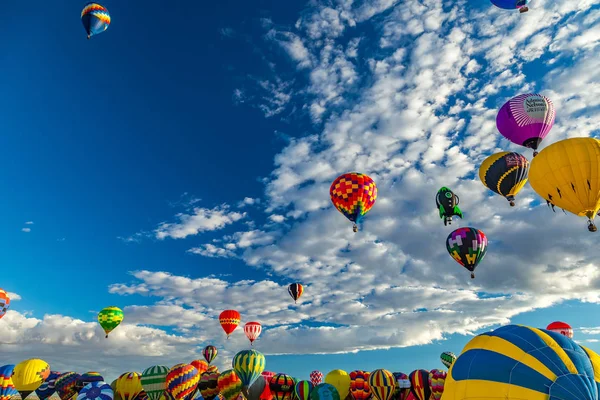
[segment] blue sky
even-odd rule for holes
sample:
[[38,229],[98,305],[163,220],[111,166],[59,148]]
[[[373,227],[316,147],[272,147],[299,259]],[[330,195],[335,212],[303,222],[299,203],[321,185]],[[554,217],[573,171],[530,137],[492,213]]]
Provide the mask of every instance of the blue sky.
[[[10,313],[0,321],[7,334],[0,348],[0,365],[36,356],[46,359],[55,370],[101,370],[108,376],[157,364],[171,365],[200,356],[198,348],[213,343],[222,350],[221,364],[247,344],[240,328],[227,343],[215,317],[224,308],[241,309],[245,321],[258,319],[265,328],[255,347],[268,354],[267,369],[305,377],[312,370],[386,368],[407,373],[418,368],[441,368],[438,357],[445,349],[459,353],[471,336],[509,322],[542,327],[555,320],[566,320],[576,328],[576,338],[598,351],[597,334],[577,328],[599,326],[597,246],[580,218],[550,213],[528,186],[519,196],[516,210],[486,190],[477,179],[478,163],[493,152],[509,149],[531,156],[530,152],[508,143],[495,131],[495,112],[510,96],[537,90],[550,97],[559,109],[555,126],[544,144],[567,137],[598,135],[599,105],[593,83],[598,76],[597,37],[600,9],[587,1],[535,1],[527,15],[500,10],[487,3],[411,0],[407,7],[384,1],[244,2],[225,1],[205,6],[182,0],[175,5],[153,0],[142,7],[115,1],[103,1],[113,17],[109,30],[87,41],[79,17],[81,5],[65,1],[50,8],[15,2],[0,6],[1,119],[4,133],[0,140],[0,200],[4,213],[0,234],[3,289],[16,294]],[[491,248],[475,282],[447,255],[443,241],[451,230],[442,226],[432,203],[436,190],[445,184],[459,192],[466,217],[458,226],[475,225],[488,233]],[[352,170],[364,171],[377,181],[380,197],[359,234],[353,235],[347,221],[329,205],[328,186],[337,175]],[[95,313],[109,304],[125,308],[126,321],[107,343],[95,322]],[[308,286],[300,305],[295,308],[284,287],[296,280]],[[511,295],[491,302],[482,298],[500,293]],[[579,243],[584,252],[561,238]]]

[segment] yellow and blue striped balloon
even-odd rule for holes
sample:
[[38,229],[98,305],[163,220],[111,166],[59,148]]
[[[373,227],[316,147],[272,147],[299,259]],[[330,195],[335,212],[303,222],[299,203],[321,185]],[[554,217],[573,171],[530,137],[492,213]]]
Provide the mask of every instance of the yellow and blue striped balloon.
[[242,382],[243,385],[246,389],[252,385],[261,375],[265,368],[265,358],[263,354],[255,350],[245,350],[237,353],[233,359],[233,367],[236,374]]
[[509,325],[475,337],[466,346],[451,368],[445,382],[443,400],[487,399],[520,400],[598,400],[600,387],[600,356],[592,351],[581,346],[565,336],[547,330],[518,325]]

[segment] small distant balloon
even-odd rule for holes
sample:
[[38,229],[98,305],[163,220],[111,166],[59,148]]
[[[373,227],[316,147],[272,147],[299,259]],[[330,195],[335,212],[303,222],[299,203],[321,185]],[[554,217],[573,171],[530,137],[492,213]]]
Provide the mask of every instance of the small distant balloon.
[[87,38],[89,39],[93,36],[106,31],[111,22],[111,16],[106,8],[98,3],[91,2],[86,4],[81,13],[81,19],[87,34]]

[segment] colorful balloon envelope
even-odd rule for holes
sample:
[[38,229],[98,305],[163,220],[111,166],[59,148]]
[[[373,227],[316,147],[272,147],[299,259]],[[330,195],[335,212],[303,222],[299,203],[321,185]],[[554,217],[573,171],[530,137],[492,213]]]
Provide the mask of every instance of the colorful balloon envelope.
[[169,367],[158,365],[147,368],[143,371],[140,380],[143,389],[150,400],[160,400],[160,398],[167,388],[166,379],[169,372]]
[[374,206],[377,196],[377,188],[375,183],[369,176],[355,172],[351,172],[342,175],[335,179],[330,188],[330,197],[335,207],[347,218],[354,223],[353,228],[354,232],[358,232],[358,225],[364,216]]
[[86,4],[81,13],[81,19],[89,40],[91,36],[104,32],[107,29],[111,22],[111,18],[107,9],[103,6],[97,3],[89,2],[91,3]]
[[215,346],[209,345],[210,346],[206,346],[203,350],[203,355],[208,364],[211,364],[217,356],[218,354],[218,350]]
[[314,387],[311,382],[306,380],[303,380],[296,383],[294,390],[295,395],[298,400],[310,400],[310,394]]
[[56,391],[61,399],[62,400],[68,400],[77,394],[77,383],[80,379],[80,375],[74,372],[67,372],[60,375],[56,380],[55,385]]
[[120,308],[113,306],[102,309],[98,315],[98,319],[99,323],[105,332],[106,334],[106,338],[108,338],[109,333],[113,331],[123,321],[124,317],[123,311]]
[[302,296],[304,289],[302,284],[298,283],[293,283],[288,286],[288,292],[293,299],[294,299],[295,303],[297,303],[297,300]]
[[291,400],[292,396],[294,392],[295,384],[294,380],[290,375],[280,373],[272,377],[269,383],[269,387],[272,395],[275,400]]
[[408,400],[409,396],[413,396],[410,393],[410,386],[411,388],[410,380],[408,375],[401,372],[394,372],[393,374],[396,381],[396,387],[395,391],[394,398],[398,400]]
[[218,379],[220,374],[217,372],[206,372],[201,375],[201,377],[198,388],[202,396],[205,400],[212,400],[219,395]]
[[118,378],[116,386],[118,395],[120,396],[122,400],[135,400],[138,395],[144,390],[141,383],[141,375],[137,372],[126,372]]
[[444,389],[444,385],[447,374],[447,372],[442,370],[434,369],[429,372],[429,384],[431,391],[431,395],[430,400],[440,400],[442,396]]
[[50,374],[50,368],[47,362],[40,359],[30,359],[21,362],[14,367],[12,379],[14,385],[23,400],[42,385],[45,380]]
[[384,369],[378,369],[370,373],[369,380],[369,385],[372,395],[378,400],[390,400],[392,397],[395,391],[396,380],[394,376],[391,372]]
[[243,384],[241,380],[237,375],[233,369],[224,371],[220,375],[218,379],[218,387],[221,395],[227,400],[235,400],[241,392],[243,387]]
[[334,386],[338,392],[341,398],[344,399],[348,396],[350,389],[350,378],[349,374],[345,371],[340,369],[336,369],[329,372],[325,377],[325,383],[328,383]]
[[236,354],[233,359],[233,368],[236,374],[242,382],[243,386],[246,388],[250,387],[261,375],[265,368],[265,358],[263,354],[255,350],[243,350]]
[[352,397],[356,400],[367,400],[371,395],[371,391],[369,385],[369,380],[370,372],[358,370],[354,370],[349,374],[350,378],[350,393]]
[[550,331],[558,333],[567,337],[571,339],[573,338],[573,331],[572,327],[568,324],[563,322],[557,321],[548,325],[546,329]]
[[251,344],[259,337],[262,331],[262,327],[260,323],[256,322],[249,322],[245,324],[244,328],[244,332],[246,336],[250,341]]
[[313,385],[315,387],[323,382],[323,377],[324,377],[323,373],[317,370],[315,370],[310,373],[310,380]]
[[509,400],[525,399],[532,400],[578,400],[583,399],[590,400],[598,398],[598,377],[600,373],[600,355],[560,334],[527,326],[507,325],[479,335],[474,338],[466,345],[454,364],[445,381],[443,400],[463,400],[467,392],[472,399]]
[[0,367],[0,400],[10,400],[14,396],[18,394],[18,392],[15,387],[12,380],[12,376],[14,369],[15,365],[5,365]]
[[333,385],[326,383],[322,383],[313,388],[310,395],[310,400],[342,400],[337,390]]
[[499,8],[513,10],[518,9],[522,13],[529,11],[527,5],[530,0],[491,0],[492,4]]
[[411,392],[414,397],[418,400],[429,400],[431,396],[431,389],[429,385],[429,370],[419,369],[421,370],[416,370],[409,374],[409,378],[411,383]]
[[509,202],[510,206],[514,206],[515,197],[525,185],[527,181],[529,168],[529,163],[527,159],[519,153],[511,152],[501,152],[492,155],[485,159],[481,165],[479,171],[479,176],[482,183],[489,189],[495,193],[505,197]]
[[[235,310],[226,310],[221,313],[219,317],[219,321],[228,338],[231,333],[236,329],[240,322],[241,316],[239,312]],[[230,399],[233,400],[235,399]]]
[[96,381],[88,384],[82,388],[77,397],[77,400],[113,400],[114,393],[110,385],[105,382],[101,381]]
[[554,143],[542,150],[532,161],[529,176],[530,185],[536,193],[547,201],[548,205],[557,206],[578,216],[584,216],[588,218],[588,229],[592,232],[598,231],[593,220],[600,209],[600,140],[593,138],[571,138]]
[[171,368],[166,378],[166,392],[175,400],[183,400],[191,398],[196,390],[200,379],[200,374],[196,368],[189,364],[178,364]]
[[204,360],[194,360],[189,364],[195,367],[198,371],[201,374],[207,371],[209,366],[207,362]]
[[556,114],[554,106],[550,99],[540,94],[524,94],[511,99],[501,107],[496,119],[497,128],[502,135],[509,140],[514,143],[534,150],[534,156],[537,155],[537,150],[541,142],[547,135],[553,126]]
[[0,288],[0,319],[6,314],[10,305],[10,298],[7,292]]
[[456,359],[456,355],[454,353],[450,352],[444,352],[440,355],[440,359],[442,363],[445,367],[450,368]]
[[57,379],[60,375],[60,373],[56,371],[51,371],[49,375],[38,389],[36,389],[36,394],[39,400],[44,400],[52,396],[56,391],[55,383]]
[[446,242],[448,251],[455,261],[471,272],[471,278],[475,277],[474,271],[479,264],[484,258],[487,251],[488,240],[483,232],[474,228],[464,227],[455,230],[449,235]]

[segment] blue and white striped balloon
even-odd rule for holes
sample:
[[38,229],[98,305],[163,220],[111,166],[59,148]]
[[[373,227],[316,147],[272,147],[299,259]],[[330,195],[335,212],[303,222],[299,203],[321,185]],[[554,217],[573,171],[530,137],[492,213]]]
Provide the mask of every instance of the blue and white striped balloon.
[[79,393],[76,400],[113,400],[114,393],[110,385],[102,381],[97,382],[92,382],[85,386]]

